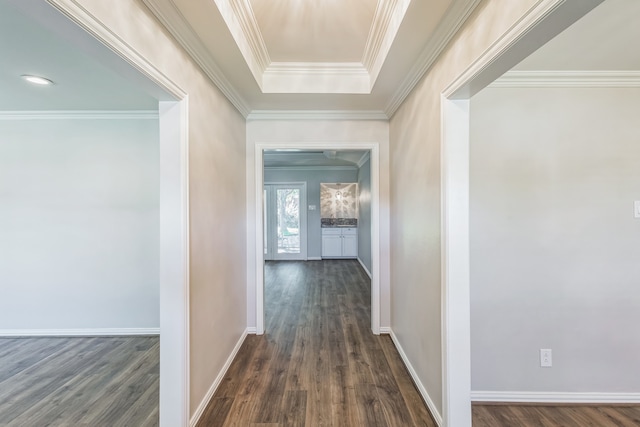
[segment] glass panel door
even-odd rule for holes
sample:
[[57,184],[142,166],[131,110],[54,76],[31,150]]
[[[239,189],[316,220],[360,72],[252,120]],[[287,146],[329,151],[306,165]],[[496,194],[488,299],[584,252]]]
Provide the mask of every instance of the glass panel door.
[[265,214],[264,218],[265,228],[265,259],[306,259],[306,211],[305,206],[306,184],[265,184],[264,201]]

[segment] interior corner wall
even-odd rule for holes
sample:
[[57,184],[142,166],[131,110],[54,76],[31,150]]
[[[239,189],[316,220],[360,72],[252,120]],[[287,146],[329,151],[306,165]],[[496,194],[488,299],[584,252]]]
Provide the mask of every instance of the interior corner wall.
[[141,1],[118,2],[117,6],[101,0],[74,0],[178,86],[188,95],[189,203],[189,258],[190,313],[189,326],[190,416],[194,415],[202,406],[247,329],[246,300],[246,251],[245,156],[246,130],[245,119],[180,46]]
[[463,72],[538,2],[534,0],[517,1],[487,0],[480,3],[464,25],[419,83],[415,87],[390,120],[391,264],[391,328],[398,344],[415,373],[414,379],[425,392],[430,409],[443,414],[442,346],[441,217],[441,93]]
[[[640,275],[640,219],[634,217],[634,200],[640,200],[640,88],[489,88],[479,93],[471,100],[471,287],[472,387],[477,391],[640,393],[639,377],[640,337],[633,325],[640,324],[638,279]],[[540,368],[539,352],[541,348],[553,349],[553,368]]]
[[0,119],[0,282],[0,329],[24,334],[69,331],[90,334],[106,330],[159,329],[159,152],[158,119],[118,118],[91,119],[77,118],[41,118],[47,114],[38,112],[37,116],[16,120]]
[[324,169],[312,168],[305,170],[302,168],[265,168],[264,173],[264,183],[307,182],[307,190],[306,199],[307,205],[316,205],[316,210],[308,210],[308,206],[304,208],[307,209],[307,257],[311,259],[319,259],[322,255],[322,245],[320,203],[320,183],[346,183],[357,182],[357,172],[355,167],[349,170],[328,168]]
[[358,258],[370,273],[372,271],[371,248],[371,161],[369,158],[358,170],[357,174],[358,190],[359,194],[358,196],[359,206],[358,210],[359,214],[358,225]]
[[[246,162],[247,202],[247,257],[249,261],[247,271],[247,299],[248,323],[250,327],[256,327],[256,304],[255,285],[256,281],[255,260],[256,231],[255,220],[256,211],[255,176],[255,166],[256,144],[263,143],[295,143],[302,147],[309,143],[325,143],[334,146],[347,142],[378,143],[380,152],[380,289],[381,301],[389,301],[389,174],[389,125],[387,121],[377,120],[293,120],[259,120],[247,122]],[[382,327],[388,327],[390,320],[389,306],[381,302],[380,321]]]

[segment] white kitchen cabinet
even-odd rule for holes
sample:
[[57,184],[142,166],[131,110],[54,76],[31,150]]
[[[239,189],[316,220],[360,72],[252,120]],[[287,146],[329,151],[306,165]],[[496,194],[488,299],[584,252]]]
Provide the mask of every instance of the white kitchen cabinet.
[[322,258],[357,258],[358,241],[357,240],[357,228],[353,227],[338,227],[334,228],[322,228]]

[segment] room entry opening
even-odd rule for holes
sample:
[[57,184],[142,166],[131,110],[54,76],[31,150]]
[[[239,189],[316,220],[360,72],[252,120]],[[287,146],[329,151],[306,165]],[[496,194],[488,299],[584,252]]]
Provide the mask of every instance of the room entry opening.
[[306,205],[306,183],[280,183],[278,184],[265,184],[264,189],[263,205],[264,223],[264,260],[306,260],[307,256]]

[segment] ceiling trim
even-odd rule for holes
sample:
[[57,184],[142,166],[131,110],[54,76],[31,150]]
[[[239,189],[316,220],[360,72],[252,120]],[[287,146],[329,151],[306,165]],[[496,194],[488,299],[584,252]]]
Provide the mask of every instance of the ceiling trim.
[[482,0],[456,0],[447,11],[427,44],[405,79],[396,91],[384,110],[388,117],[392,117],[417,84],[432,66],[451,40],[460,29]]
[[225,96],[244,117],[246,118],[250,111],[248,104],[228,80],[217,65],[209,52],[188,22],[174,4],[172,0],[141,0],[166,28],[182,47],[194,60],[212,82]]
[[336,94],[369,94],[371,90],[371,84],[370,75],[361,63],[319,63],[289,62],[273,62],[265,71],[262,76],[262,93],[312,93],[325,94],[329,93]]
[[365,47],[362,59],[362,64],[369,74],[370,78],[370,90],[372,89],[388,54],[411,0],[378,0],[372,23]]
[[357,166],[352,166],[264,166],[264,170],[342,170],[342,171],[346,170],[350,171],[357,170]]
[[488,86],[492,88],[534,88],[557,87],[585,87],[608,88],[619,88],[640,87],[640,71],[509,71]]
[[370,158],[370,151],[366,151],[357,163],[357,165],[358,169],[362,167]]
[[384,112],[380,111],[354,110],[254,110],[247,116],[247,120],[255,121],[268,120],[360,120],[379,120],[388,121],[388,117]]
[[364,50],[362,63],[272,62],[249,0],[214,0],[253,75],[258,85],[263,93],[315,93],[348,94],[370,94],[411,0],[378,0],[373,20]]
[[48,111],[0,111],[0,120],[104,120],[157,120],[160,113],[156,110],[107,111],[97,110],[86,111],[74,110],[52,110]]

